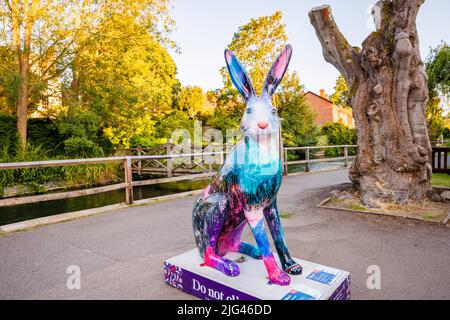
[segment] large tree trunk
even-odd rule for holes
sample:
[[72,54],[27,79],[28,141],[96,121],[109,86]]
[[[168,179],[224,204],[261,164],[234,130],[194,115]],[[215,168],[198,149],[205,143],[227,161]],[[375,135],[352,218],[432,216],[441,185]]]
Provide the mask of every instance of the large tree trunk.
[[32,0],[25,0],[23,3],[23,19],[24,23],[23,42],[23,50],[21,60],[21,79],[19,89],[17,105],[18,129],[19,138],[22,150],[26,150],[27,146],[27,120],[28,114],[29,86],[30,62],[31,40],[31,33],[33,24],[32,11],[31,13]]
[[[25,0],[23,3],[23,14],[21,18],[20,15],[19,6],[20,2],[16,0],[11,0],[11,29],[13,46],[12,47],[14,55],[15,71],[19,79],[19,83],[17,99],[17,127],[20,145],[23,151],[25,151],[27,146],[27,127],[28,105],[30,86],[29,82],[30,66],[31,33],[33,24],[32,11],[32,0]],[[21,23],[23,23],[23,51],[21,47]]]
[[344,77],[348,85],[357,134],[358,154],[349,171],[350,179],[360,188],[363,204],[370,206],[377,206],[379,202],[388,202],[405,203],[411,200],[419,200],[425,198],[430,189],[431,161],[431,148],[428,136],[424,111],[428,95],[426,75],[419,51],[419,44],[415,20],[423,0],[382,0],[377,3],[373,10],[377,31],[370,34],[362,44],[362,49],[350,46],[335,24],[329,5],[313,8],[309,14],[311,22],[322,45],[325,60],[335,66]]

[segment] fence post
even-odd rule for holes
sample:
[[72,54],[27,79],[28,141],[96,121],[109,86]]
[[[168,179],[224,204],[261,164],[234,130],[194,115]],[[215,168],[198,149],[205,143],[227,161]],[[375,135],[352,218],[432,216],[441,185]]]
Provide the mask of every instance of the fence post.
[[307,148],[305,150],[305,160],[307,161],[306,163],[305,172],[310,172],[310,166],[309,162],[310,158],[310,150],[311,149]]
[[219,155],[219,167],[224,164],[224,161],[226,149],[227,149],[226,144],[223,144],[222,147],[221,153]]
[[[173,160],[172,158],[168,158],[167,161],[167,166],[166,164],[167,172],[167,177],[172,177],[173,175]],[[167,146],[167,155],[172,155],[172,139],[168,139]]]
[[[210,159],[209,157],[210,160],[208,164],[209,166],[209,173],[213,172],[213,159],[214,155],[211,155]],[[213,152],[215,152],[214,150]],[[204,161],[203,163],[205,163]],[[203,158],[204,160],[204,157]]]
[[344,163],[344,167],[348,167],[348,146],[345,146],[344,149],[344,155],[345,159]]
[[[279,155],[282,167],[282,171],[284,175],[287,175],[287,157],[285,153],[283,142],[282,133],[282,125],[280,125],[279,135],[278,139],[279,137]],[[281,124],[284,119],[282,118],[280,118],[280,122]]]
[[283,148],[284,154],[283,159],[284,163],[283,161],[283,167],[284,175],[288,175],[288,150]]
[[126,197],[126,204],[129,205],[133,204],[133,193],[132,176],[131,157],[127,156],[125,161],[124,162],[125,179],[126,187],[125,185]]
[[[140,159],[138,162],[138,173],[139,177],[141,174],[142,166],[142,162]],[[138,153],[139,158],[142,154],[141,153],[141,149],[142,148],[138,147],[137,151]]]

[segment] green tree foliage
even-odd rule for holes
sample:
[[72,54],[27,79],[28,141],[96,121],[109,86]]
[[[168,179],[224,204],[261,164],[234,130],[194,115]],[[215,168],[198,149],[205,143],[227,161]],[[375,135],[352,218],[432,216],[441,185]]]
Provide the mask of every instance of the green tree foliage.
[[[244,65],[250,76],[257,95],[261,92],[264,80],[272,64],[287,42],[288,38],[285,29],[285,25],[282,21],[282,12],[276,12],[272,15],[257,18],[238,28],[228,48],[233,51]],[[286,120],[282,122],[284,142],[288,145],[311,145],[315,143],[317,128],[314,122],[315,116],[304,99],[304,91],[297,74],[288,70],[274,98],[274,105],[278,107],[280,116]],[[233,86],[226,68],[220,70],[224,80],[224,88],[213,93],[209,93],[208,99],[212,100],[217,105],[214,115],[208,124],[223,131],[227,129],[237,129],[244,110],[244,104],[238,92]]]
[[[16,108],[20,78],[14,71],[14,60],[13,53],[9,47],[0,45],[0,113],[11,115],[16,114]],[[40,76],[36,73],[30,73],[30,79],[28,111],[30,113],[36,110],[37,107],[44,98],[45,97],[44,92],[47,87],[45,83],[40,80]]]
[[[250,20],[250,22],[240,27],[234,35],[232,40],[228,47],[231,50],[237,55],[248,71],[257,95],[261,92],[265,77],[271,65],[286,43],[288,38],[285,29],[285,25],[282,21],[282,13],[278,11],[270,16],[264,16]],[[224,78],[225,87],[230,88],[232,84],[226,68],[222,68],[221,72]]]
[[330,100],[338,107],[351,108],[351,106],[349,103],[349,91],[346,84],[344,77],[340,74],[336,80],[336,82],[334,88],[334,93],[330,96]]
[[241,99],[237,90],[224,88],[222,89],[208,92],[207,98],[211,103],[215,104],[214,112],[211,118],[207,121],[207,125],[222,131],[225,135],[227,130],[235,130],[239,129],[240,123],[245,107],[245,105]]
[[437,96],[432,96],[428,98],[426,113],[426,118],[428,130],[428,135],[429,133],[430,140],[434,141],[439,140],[442,135],[444,131],[444,121],[442,115],[443,110],[440,105],[441,101]]
[[1,148],[4,153],[11,154],[15,154],[18,149],[18,138],[16,124],[17,119],[13,116],[8,116],[0,114],[0,134]]
[[356,144],[356,136],[355,129],[348,128],[340,122],[336,123],[327,123],[322,126],[321,130],[321,134],[327,136],[328,142],[332,145],[351,145]]
[[182,87],[178,96],[178,105],[181,110],[187,113],[188,117],[192,119],[200,112],[202,111],[204,100],[203,90],[199,87],[195,86],[189,86],[185,87]]
[[[101,121],[100,125],[104,128],[105,135],[117,146],[130,147],[130,139],[134,138],[154,135],[156,121],[170,112],[172,101],[172,87],[175,83],[176,66],[164,48],[145,33],[137,34],[138,30],[131,31],[136,33],[132,38],[116,40],[113,34],[99,43],[94,44],[89,52],[83,57],[82,64],[92,66],[84,71],[80,77],[80,90],[83,102],[89,105],[100,117]],[[109,31],[122,33],[123,29]],[[123,27],[130,28],[130,23]]]
[[[356,130],[347,127],[341,122],[336,123],[327,123],[322,126],[321,131],[321,135],[327,136],[327,140],[330,145],[356,145]],[[335,156],[339,154],[341,150],[333,149],[327,149],[324,153],[328,156]],[[354,150],[350,149],[348,154],[353,154]]]
[[298,76],[295,72],[290,74],[286,74],[285,78],[275,98],[275,106],[277,106],[279,111],[279,115],[282,119],[282,134],[284,146],[304,146],[315,145],[317,141],[318,126],[315,123],[315,114],[308,104],[304,95],[304,91]]
[[0,46],[0,113],[10,115],[14,114],[17,97],[17,78],[15,74],[11,68],[13,65],[13,53],[9,48],[4,46]]
[[444,132],[444,120],[442,115],[445,107],[450,112],[448,103],[450,95],[450,47],[445,43],[444,43],[431,50],[425,64],[428,80],[429,97],[426,112],[426,118],[429,134],[431,140],[438,140]]
[[160,144],[166,142],[167,138],[170,138],[173,132],[178,129],[185,129],[189,130],[189,132],[193,133],[194,124],[194,120],[189,117],[188,113],[175,109],[169,114],[165,117],[159,120],[156,126],[158,140]]
[[[136,120],[136,108],[143,108],[142,104],[147,104],[148,109],[154,117],[161,115],[164,109],[171,104],[171,95],[166,93],[172,82],[165,77],[173,78],[175,68],[165,49],[176,45],[167,37],[174,22],[169,16],[170,0],[141,0],[137,1],[109,0],[91,0],[81,1],[59,0],[12,0],[0,2],[0,44],[5,45],[0,50],[0,62],[2,66],[0,73],[0,92],[2,96],[0,103],[0,110],[4,113],[12,114],[17,109],[20,139],[23,143],[26,138],[26,116],[38,106],[47,106],[49,99],[57,95],[63,99],[66,107],[83,105],[94,109],[101,115],[101,107],[115,98],[121,100],[116,105],[133,105],[128,115],[115,108],[109,109],[112,115],[105,126],[107,134],[112,135],[114,130],[119,130],[118,137],[114,137],[114,143],[127,145],[131,129],[138,135],[153,127],[149,119],[144,119],[143,127],[134,127],[129,123]],[[79,85],[99,83],[94,80],[104,80],[87,92],[83,92]],[[117,81],[117,86],[109,82],[109,86],[101,87],[107,81]],[[110,75],[115,72],[120,73],[116,78]],[[82,72],[89,77],[83,78]]]
[[[28,153],[20,152],[16,127],[17,117],[0,116],[1,162],[38,160],[56,158],[92,157],[110,154],[114,147],[126,147],[140,140],[156,139],[154,125],[172,111],[173,90],[176,68],[166,49],[177,47],[168,37],[174,22],[169,16],[170,0],[140,0],[136,1],[102,0],[71,1],[67,0],[14,0],[0,2],[0,114],[15,115],[18,104],[19,87],[23,88],[21,97],[25,97],[25,118],[38,107],[52,115],[52,119],[28,119]],[[120,172],[117,165],[98,165],[31,170],[0,171],[0,193],[4,185],[40,183],[62,180],[75,183],[81,182],[96,184],[106,180],[115,180]],[[28,71],[17,65],[16,61],[30,63]],[[22,38],[20,46],[13,44],[13,38],[18,35]],[[25,41],[25,27],[30,32],[31,38]],[[12,20],[19,17],[18,23],[13,27]],[[57,107],[52,111],[53,101],[57,101]]]
[[447,43],[442,43],[442,44],[431,50],[429,55],[425,64],[428,77],[428,87],[431,95],[438,95],[440,94],[446,97],[450,96],[450,47]]

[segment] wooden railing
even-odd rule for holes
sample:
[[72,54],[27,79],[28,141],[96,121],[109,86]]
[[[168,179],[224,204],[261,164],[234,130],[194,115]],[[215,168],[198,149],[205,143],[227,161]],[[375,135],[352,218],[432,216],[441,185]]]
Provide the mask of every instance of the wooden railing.
[[[305,171],[308,172],[310,171],[310,163],[330,162],[339,161],[344,161],[344,167],[348,167],[349,161],[354,159],[356,156],[349,156],[348,152],[349,148],[357,148],[357,145],[337,145],[335,146],[322,146],[300,147],[287,147],[283,148],[284,152],[283,160],[283,171],[286,176],[288,173],[288,165],[293,164],[305,164]],[[332,148],[339,149],[343,149],[343,157],[326,158],[326,157],[314,159],[311,159],[311,150],[321,150],[330,149]],[[296,160],[288,161],[288,151],[305,151],[305,160]]]
[[[146,174],[165,175],[166,177],[170,177],[189,174],[193,174],[207,172],[212,172],[219,167],[203,161],[203,157],[195,157],[192,161],[175,163],[171,158],[164,159],[150,158],[147,160],[140,160],[132,163],[132,172],[141,175]],[[133,156],[143,156],[166,155],[185,153],[197,154],[198,153],[203,153],[206,151],[201,147],[190,146],[188,151],[184,149],[180,145],[174,144],[170,138],[167,143],[157,147],[147,148],[135,148],[121,149],[116,152],[120,155]],[[230,147],[230,145],[217,146],[216,151],[224,151],[219,153],[222,157],[226,154],[227,147]],[[223,158],[218,161],[221,165],[223,162]]]
[[[49,167],[73,165],[81,165],[98,164],[118,162],[122,162],[125,177],[124,182],[95,188],[23,197],[0,199],[0,206],[18,205],[37,202],[70,198],[101,193],[121,189],[125,189],[125,204],[132,204],[134,200],[133,193],[133,187],[144,186],[186,180],[203,179],[213,176],[215,172],[209,168],[203,172],[191,173],[187,173],[183,175],[175,176],[168,174],[164,177],[152,179],[133,181],[132,177],[133,169],[137,167],[139,163],[146,161],[160,161],[165,160],[171,163],[177,158],[194,158],[218,155],[220,160],[220,165],[224,160],[225,152],[202,152],[204,153],[147,155],[135,156],[121,156],[101,158],[41,161],[31,162],[0,163],[0,170],[6,170]],[[310,164],[315,163],[339,161],[343,161],[343,166],[348,168],[349,162],[356,156],[349,156],[349,149],[358,147],[355,145],[340,145],[338,146],[289,147],[284,147],[281,156],[284,174],[288,174],[288,165],[297,164],[305,164],[305,171],[310,171]],[[450,147],[433,147],[433,156],[432,160],[433,172],[441,172],[450,173],[450,161],[449,159]],[[328,158],[324,157],[313,159],[311,157],[312,150],[325,150],[332,148],[338,148],[343,149],[343,157],[338,157]],[[304,151],[304,160],[288,160],[288,152]]]
[[446,173],[450,174],[450,162],[448,158],[449,156],[450,151],[450,147],[433,147],[432,150],[432,171],[438,173]]
[[199,179],[212,176],[215,172],[209,172],[205,173],[185,175],[176,177],[172,177],[135,181],[132,178],[132,163],[136,161],[149,160],[157,160],[208,156],[221,155],[221,152],[211,152],[209,153],[187,154],[161,155],[153,156],[124,156],[100,158],[60,160],[54,160],[30,162],[22,162],[0,163],[0,170],[6,170],[62,166],[71,165],[81,165],[96,164],[116,162],[122,162],[124,171],[125,182],[106,186],[81,190],[24,197],[5,199],[0,200],[0,206],[17,205],[45,201],[63,199],[100,193],[121,189],[125,188],[125,204],[132,204],[134,200],[133,195],[133,187],[157,184],[184,180]]
[[[73,165],[83,165],[109,163],[117,162],[122,163],[125,177],[124,182],[105,186],[87,189],[31,196],[1,199],[0,206],[18,205],[37,202],[71,198],[95,194],[122,189],[125,189],[125,204],[132,204],[134,200],[133,193],[133,187],[144,186],[186,180],[201,179],[210,177],[215,174],[211,164],[202,171],[197,171],[194,173],[186,172],[181,175],[175,176],[173,168],[174,159],[181,158],[188,158],[193,159],[208,156],[219,156],[219,165],[223,163],[226,152],[204,152],[200,153],[161,154],[159,155],[122,156],[99,158],[84,159],[54,160],[30,162],[22,162],[0,163],[0,170],[6,170],[51,167]],[[334,161],[344,160],[344,166],[348,166],[348,162],[354,157],[348,156],[348,148],[353,148],[357,146],[344,145],[341,146],[299,147],[283,148],[282,160],[284,173],[287,174],[287,167],[291,164],[306,164],[306,171],[310,171],[310,163]],[[156,161],[160,162],[165,160],[165,170],[159,172],[166,177],[152,179],[133,181],[132,177],[133,173],[143,170],[142,164],[146,161]],[[344,157],[314,159],[310,159],[310,150],[315,149],[326,149],[329,148],[344,148]],[[287,161],[289,151],[304,150],[307,158],[303,160]]]

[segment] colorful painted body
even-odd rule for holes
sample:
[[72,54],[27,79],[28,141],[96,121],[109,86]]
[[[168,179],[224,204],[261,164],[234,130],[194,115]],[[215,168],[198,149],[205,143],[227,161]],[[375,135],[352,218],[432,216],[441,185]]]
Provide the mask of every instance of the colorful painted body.
[[[238,276],[239,270],[237,263],[222,257],[229,252],[239,252],[257,259],[262,259],[266,267],[270,282],[287,286],[290,282],[289,274],[300,274],[303,270],[291,257],[286,245],[276,203],[276,196],[281,184],[282,174],[282,166],[279,153],[279,138],[280,122],[276,110],[272,105],[271,98],[286,71],[292,52],[291,46],[286,46],[273,65],[266,79],[261,97],[256,96],[247,73],[231,51],[225,51],[225,57],[232,80],[247,102],[247,107],[241,122],[241,128],[244,134],[244,139],[238,143],[227,157],[226,161],[208,186],[195,202],[193,213],[193,225],[196,242],[205,265],[221,271],[230,276]],[[257,246],[240,241],[242,232],[246,224],[250,226],[256,241]],[[271,250],[264,224],[264,218],[269,228],[281,263],[279,267]]]

